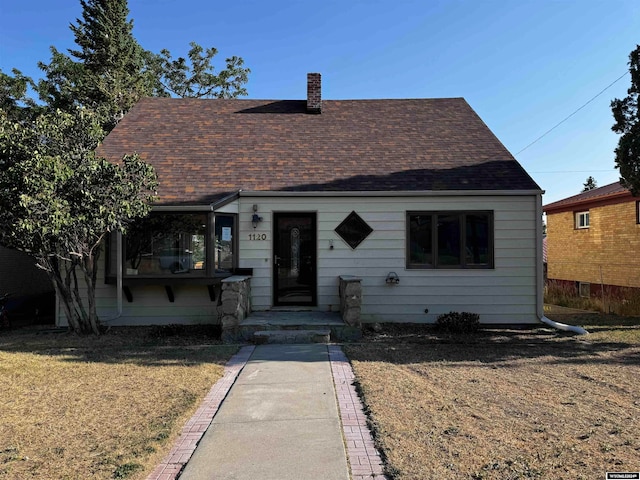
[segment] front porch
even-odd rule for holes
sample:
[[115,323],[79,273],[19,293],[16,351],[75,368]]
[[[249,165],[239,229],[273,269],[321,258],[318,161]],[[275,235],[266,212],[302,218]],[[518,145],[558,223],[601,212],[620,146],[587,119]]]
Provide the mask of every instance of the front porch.
[[361,288],[360,279],[355,277],[339,277],[339,291],[341,308],[340,312],[310,310],[306,308],[287,309],[277,307],[267,311],[251,311],[251,276],[235,276],[222,281],[222,338],[225,343],[249,342],[257,344],[270,343],[323,343],[359,340],[362,336],[360,320]]

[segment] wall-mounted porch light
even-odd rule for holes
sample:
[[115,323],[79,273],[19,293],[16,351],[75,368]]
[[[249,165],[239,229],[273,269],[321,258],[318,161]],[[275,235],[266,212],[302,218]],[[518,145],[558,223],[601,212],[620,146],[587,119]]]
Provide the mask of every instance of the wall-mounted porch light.
[[385,280],[386,284],[392,285],[399,284],[400,280],[399,277],[396,272],[389,272]]
[[252,223],[254,230],[258,225],[261,221],[262,223],[263,218],[257,214],[258,209],[258,205],[254,203],[253,208]]

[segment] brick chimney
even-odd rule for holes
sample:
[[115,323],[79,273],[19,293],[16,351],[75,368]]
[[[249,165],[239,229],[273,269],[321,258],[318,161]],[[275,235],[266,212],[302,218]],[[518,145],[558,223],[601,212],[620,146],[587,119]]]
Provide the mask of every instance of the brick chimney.
[[321,73],[307,73],[307,113],[321,114],[322,101],[321,96]]

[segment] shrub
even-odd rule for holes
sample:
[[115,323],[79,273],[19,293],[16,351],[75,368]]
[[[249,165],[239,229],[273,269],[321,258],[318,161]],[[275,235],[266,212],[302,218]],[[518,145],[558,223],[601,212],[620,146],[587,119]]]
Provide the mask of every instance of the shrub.
[[436,325],[440,330],[451,333],[471,333],[476,332],[479,328],[479,315],[474,313],[466,312],[451,312],[439,316],[436,321]]

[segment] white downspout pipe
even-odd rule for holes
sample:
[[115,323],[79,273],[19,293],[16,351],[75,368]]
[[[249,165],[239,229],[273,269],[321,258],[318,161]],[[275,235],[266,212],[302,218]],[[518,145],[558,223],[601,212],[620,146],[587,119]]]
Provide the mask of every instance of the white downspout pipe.
[[117,305],[117,313],[112,317],[102,320],[103,323],[111,322],[121,317],[123,312],[123,298],[122,294],[123,280],[123,269],[122,246],[122,234],[119,230],[116,235],[117,260],[116,271]]
[[590,333],[583,328],[578,326],[569,325],[551,320],[544,316],[543,316],[538,319],[544,323],[560,330],[573,332],[582,335]]
[[560,330],[572,332],[580,335],[589,334],[583,327],[569,325],[554,321],[544,316],[544,300],[543,253],[542,207],[542,193],[536,195],[536,285],[537,290],[536,297],[536,311],[539,321],[545,324]]

